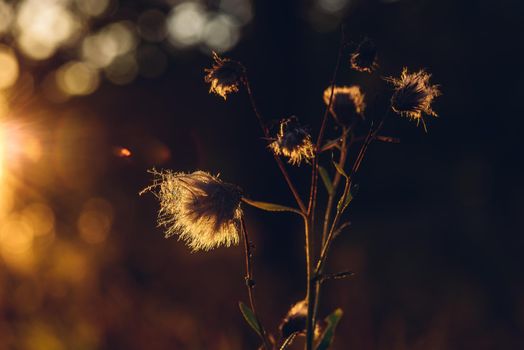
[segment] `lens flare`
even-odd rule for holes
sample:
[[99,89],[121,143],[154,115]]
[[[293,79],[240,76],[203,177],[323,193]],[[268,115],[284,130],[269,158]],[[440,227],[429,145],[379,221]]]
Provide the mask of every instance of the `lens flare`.
[[113,151],[115,156],[122,158],[128,158],[132,156],[132,152],[128,148],[122,147],[115,147]]
[[13,207],[17,204],[22,204],[23,202],[18,192],[30,190],[26,181],[33,182],[39,180],[34,175],[29,179],[25,176],[21,170],[26,166],[30,166],[39,162],[42,156],[42,146],[41,141],[27,126],[7,120],[0,120],[0,223],[13,212]]
[[5,159],[4,161],[5,155],[4,157],[5,151],[5,137],[3,128],[1,122],[0,125],[0,191],[2,187],[5,170]]
[[18,61],[16,57],[13,52],[13,50],[6,46],[0,44],[0,89],[4,89],[10,87],[15,83],[18,78],[19,74],[19,66]]

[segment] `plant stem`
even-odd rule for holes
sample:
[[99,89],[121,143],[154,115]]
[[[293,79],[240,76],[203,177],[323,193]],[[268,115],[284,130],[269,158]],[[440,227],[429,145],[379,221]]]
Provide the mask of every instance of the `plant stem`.
[[305,350],[313,350],[314,336],[314,331],[316,320],[317,296],[315,284],[317,274],[313,274],[313,268],[311,259],[314,251],[314,245],[313,240],[314,236],[313,232],[315,224],[315,210],[317,198],[319,162],[319,156],[321,152],[322,143],[330,111],[333,103],[334,95],[334,89],[342,55],[344,44],[344,28],[342,25],[340,43],[337,58],[330,85],[331,89],[330,98],[325,110],[315,148],[315,156],[313,159],[311,180],[310,193],[307,211],[306,228],[305,232],[306,238],[306,247],[307,279],[307,291],[306,295],[308,304],[308,310],[306,324],[306,341]]
[[[324,220],[322,236],[322,246],[324,245],[329,227],[329,222],[331,218],[331,214],[333,207],[334,202],[336,195],[338,186],[342,177],[342,175],[337,171],[335,175],[334,179],[332,183],[332,192],[328,196],[327,204],[326,209]],[[344,128],[343,130],[341,147],[340,148],[340,154],[338,166],[343,169],[346,162],[348,149],[347,145],[347,141],[348,129]]]
[[[353,165],[352,169],[345,186],[341,199],[344,202],[349,194],[355,174],[359,169],[369,146],[377,136],[389,114],[389,110],[388,110],[376,128],[371,127],[362,146],[361,147],[358,155]],[[335,231],[342,214],[342,211],[337,210],[325,242],[323,245],[319,260],[314,274],[321,274],[328,254],[329,249],[333,240]]]
[[[300,209],[304,213],[306,213],[306,208],[285,167],[285,166],[280,158],[274,154],[272,154],[280,170]],[[256,116],[265,138],[268,140],[271,138],[269,131],[257,107],[251,87],[248,79],[246,73],[244,79],[246,88],[252,108]]]
[[314,338],[314,325],[315,321],[313,317],[314,313],[316,296],[315,289],[315,276],[313,275],[312,252],[312,245],[310,241],[311,237],[311,226],[310,218],[306,217],[304,218],[305,228],[305,242],[307,281],[306,289],[307,311],[308,316],[306,322],[306,350],[312,350],[313,346]]
[[334,89],[343,51],[345,37],[344,36],[344,26],[341,29],[341,36],[337,58],[330,85],[331,88],[329,101],[326,107],[322,120],[321,126],[315,147],[315,156],[313,160],[312,169],[310,196],[307,213],[312,219],[312,224],[314,227],[314,216],[318,185],[318,178],[319,156],[321,152],[323,139],[327,122],[334,100]]
[[[331,218],[331,214],[333,207],[335,198],[337,193],[337,189],[341,179],[342,175],[337,171],[335,175],[334,179],[332,183],[332,191],[329,193],[327,203],[323,226],[321,245],[322,248],[325,244],[329,227],[329,222]],[[338,166],[343,169],[346,162],[348,149],[347,140],[348,134],[351,129],[352,131],[352,126],[348,127],[350,128],[343,127],[342,140],[340,147],[340,155],[339,159]],[[317,279],[315,283],[315,300],[314,304],[315,306],[313,311],[314,319],[316,319],[318,308],[318,302],[320,297],[320,293],[321,279],[317,277],[319,277],[319,273],[316,273]]]
[[255,316],[258,326],[261,332],[261,336],[266,350],[271,350],[272,348],[266,332],[261,322],[257,312],[256,307],[254,293],[254,288],[255,284],[252,259],[251,242],[250,244],[248,233],[245,222],[243,218],[241,218],[241,230],[243,234],[244,248],[245,257],[246,273],[245,279],[250,305],[252,311]]

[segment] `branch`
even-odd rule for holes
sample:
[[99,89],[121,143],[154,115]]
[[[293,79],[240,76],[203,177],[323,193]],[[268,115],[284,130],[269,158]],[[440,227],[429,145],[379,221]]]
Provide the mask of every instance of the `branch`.
[[254,289],[255,283],[253,269],[252,257],[251,244],[249,240],[248,233],[244,219],[242,217],[241,222],[241,230],[243,234],[244,248],[245,257],[246,273],[245,279],[246,283],[251,310],[252,310],[258,324],[258,326],[261,331],[261,336],[266,350],[271,350],[272,348],[266,332],[263,326],[257,313],[256,308],[254,294]]
[[[306,208],[284,165],[281,159],[273,153],[273,156],[281,172],[285,179],[287,184],[291,191],[301,211],[305,213],[306,212]],[[246,73],[244,76],[244,81],[251,105],[252,108],[256,116],[265,138],[267,139],[271,139],[271,136],[267,127],[264,122],[263,118],[258,110],[250,84]]]

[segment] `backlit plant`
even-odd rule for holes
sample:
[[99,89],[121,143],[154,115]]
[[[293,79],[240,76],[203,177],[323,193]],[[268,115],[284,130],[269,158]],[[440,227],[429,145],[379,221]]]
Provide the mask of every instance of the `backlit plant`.
[[[399,78],[383,78],[393,86],[390,103],[379,118],[366,115],[366,95],[358,85],[336,86],[337,74],[343,61],[346,67],[365,74],[372,74],[379,68],[375,46],[369,39],[365,39],[347,59],[343,60],[345,43],[343,38],[331,82],[319,99],[325,103],[325,114],[319,118],[321,125],[315,138],[294,116],[280,120],[278,129],[274,135],[257,108],[245,67],[239,62],[214,55],[214,65],[205,71],[205,82],[210,83],[210,91],[226,100],[229,95],[245,89],[268,149],[272,154],[296,202],[296,208],[246,198],[238,187],[206,172],[179,173],[168,170],[151,172],[155,178],[153,184],[143,191],[153,192],[161,203],[157,222],[165,229],[166,237],[176,235],[193,250],[205,250],[237,244],[242,238],[245,255],[246,276],[249,304],[239,303],[244,318],[260,338],[262,348],[268,350],[288,348],[299,337],[305,337],[305,350],[327,350],[333,341],[336,327],[343,313],[341,309],[337,309],[320,322],[317,313],[321,288],[326,280],[343,278],[353,275],[347,271],[328,273],[325,268],[335,238],[350,225],[343,217],[353,198],[354,178],[360,167],[369,147],[374,141],[393,142],[398,139],[380,134],[385,123],[392,113],[420,122],[427,128],[422,115],[437,116],[431,107],[434,98],[440,95],[439,86],[429,83],[430,75],[423,70],[413,73],[404,68]],[[252,254],[248,231],[241,207],[242,203],[267,211],[288,212],[298,215],[303,218],[306,268],[305,298],[281,313],[286,315],[279,326],[280,335],[270,334],[263,324],[255,304]],[[310,173],[311,180],[308,199],[304,200],[287,170],[287,166],[300,166]],[[319,177],[322,181],[327,195],[327,202],[323,206],[318,203]],[[335,138],[326,141],[326,130],[332,129]],[[350,152],[353,160],[349,162]]]

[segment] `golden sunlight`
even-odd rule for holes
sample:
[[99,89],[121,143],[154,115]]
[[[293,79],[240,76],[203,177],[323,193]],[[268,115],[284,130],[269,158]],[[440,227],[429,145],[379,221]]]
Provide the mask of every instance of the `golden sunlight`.
[[32,228],[24,219],[20,214],[12,214],[2,219],[3,221],[0,230],[0,254],[3,259],[9,266],[18,270],[26,270],[30,268],[33,263],[33,256],[32,252],[33,244],[34,232]]
[[71,61],[62,66],[56,73],[56,80],[59,88],[67,95],[87,95],[93,93],[97,88],[100,82],[98,70],[91,65],[83,62],[75,62]]
[[4,89],[10,87],[15,83],[18,78],[19,74],[19,68],[18,61],[11,48],[0,44],[0,67],[2,67],[0,70],[0,89]]
[[[5,224],[9,222],[17,227],[20,227],[17,220],[8,220],[15,203],[14,199],[18,191],[27,190],[23,185],[23,182],[20,176],[21,172],[21,167],[25,164],[37,163],[41,158],[43,150],[42,149],[41,141],[26,128],[0,120],[0,218],[7,218]],[[41,214],[40,217],[45,214]]]
[[92,198],[86,202],[77,222],[77,226],[80,237],[87,243],[91,244],[95,244],[104,242],[110,233],[113,219],[113,209],[110,203],[104,199],[100,198]]
[[4,131],[1,123],[0,126],[0,198],[1,196],[1,192],[3,181],[5,169],[5,159],[4,161],[5,155],[4,157],[5,149],[5,140]]
[[63,3],[49,0],[26,0],[21,3],[16,19],[17,35],[18,44],[23,53],[29,57],[38,60],[46,59],[52,55],[59,46],[67,42],[77,33],[81,23],[78,19]]

